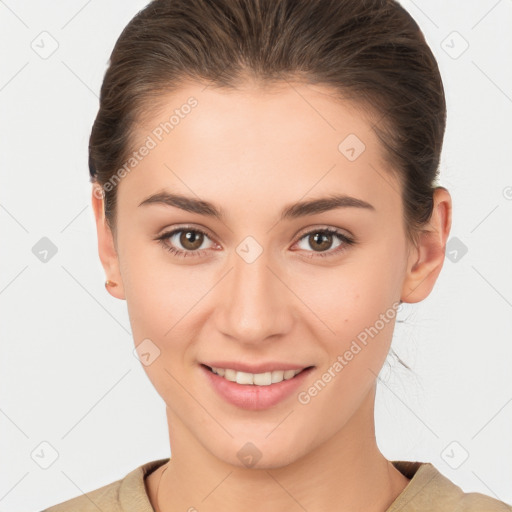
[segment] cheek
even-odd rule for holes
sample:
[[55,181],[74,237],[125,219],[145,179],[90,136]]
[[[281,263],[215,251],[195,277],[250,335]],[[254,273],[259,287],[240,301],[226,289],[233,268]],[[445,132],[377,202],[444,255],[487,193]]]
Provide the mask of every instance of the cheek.
[[307,306],[302,309],[318,343],[322,345],[327,357],[323,364],[325,371],[333,366],[341,355],[343,369],[337,372],[330,368],[337,376],[335,380],[341,387],[334,385],[333,389],[353,389],[364,387],[378,374],[389,351],[392,339],[399,298],[400,268],[401,263],[393,248],[386,243],[375,243],[353,254],[337,267],[313,269],[302,276],[298,283],[297,294]]
[[396,298],[397,282],[398,276],[390,267],[390,263],[376,255],[370,257],[361,253],[358,258],[354,258],[336,267],[326,268],[312,268],[306,272],[302,273],[301,277],[295,281],[294,291],[307,307],[303,307],[304,313],[307,317],[316,318],[318,327],[323,329],[334,338],[350,336],[357,330],[374,323],[378,319],[380,314],[386,312]]
[[170,256],[155,243],[148,243],[142,244],[128,238],[126,242],[126,248],[123,253],[122,275],[126,301],[134,339],[136,345],[145,338],[154,339],[161,349],[168,345],[169,341],[176,338],[176,334],[181,326],[179,320],[186,316],[187,312],[200,297],[201,287],[193,284],[194,282],[190,272],[183,267],[169,264]]

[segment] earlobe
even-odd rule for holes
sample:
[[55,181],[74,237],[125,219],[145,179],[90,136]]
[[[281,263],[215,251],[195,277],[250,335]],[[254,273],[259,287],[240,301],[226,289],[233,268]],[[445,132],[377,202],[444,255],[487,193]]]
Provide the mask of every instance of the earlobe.
[[98,243],[98,252],[101,263],[104,269],[107,283],[116,283],[116,286],[108,285],[104,286],[112,296],[124,300],[124,290],[119,265],[119,261],[113,235],[104,215],[104,205],[103,192],[99,184],[93,184],[92,195],[92,205],[94,213],[97,231]]
[[417,247],[411,252],[407,267],[407,273],[402,290],[401,301],[408,303],[415,303],[424,300],[431,292],[444,264],[446,243],[451,228],[452,210],[451,197],[447,189],[443,187],[437,187],[434,192],[433,200],[434,204],[430,221],[418,237]]

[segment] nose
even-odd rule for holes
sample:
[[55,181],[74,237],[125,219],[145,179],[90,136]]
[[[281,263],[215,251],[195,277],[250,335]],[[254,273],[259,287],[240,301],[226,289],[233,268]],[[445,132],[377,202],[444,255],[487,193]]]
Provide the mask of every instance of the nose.
[[286,285],[286,280],[269,260],[265,250],[255,261],[250,263],[246,261],[236,253],[233,254],[233,264],[231,270],[224,280],[219,290],[220,295],[216,312],[216,328],[223,334],[245,344],[259,344],[271,337],[274,339],[285,334],[291,330],[293,319],[293,295]]

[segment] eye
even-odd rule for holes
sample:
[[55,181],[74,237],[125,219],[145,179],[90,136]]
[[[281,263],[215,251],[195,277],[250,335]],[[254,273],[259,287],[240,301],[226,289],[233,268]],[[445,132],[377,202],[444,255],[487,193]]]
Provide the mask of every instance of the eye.
[[160,235],[156,238],[166,250],[179,257],[199,256],[206,252],[205,248],[201,249],[206,239],[210,239],[207,233],[197,228],[187,227],[182,227]]
[[[348,246],[356,244],[355,240],[332,228],[320,228],[308,232],[302,235],[297,243],[300,249],[310,253],[306,258],[334,256],[348,249]],[[211,240],[208,234],[204,231],[198,228],[192,227],[181,227],[165,233],[156,238],[166,250],[180,258],[201,256],[208,252],[209,247],[204,247],[205,240]],[[314,249],[309,251],[304,245],[308,245]]]
[[[336,255],[348,249],[348,247],[355,244],[355,240],[343,234],[338,230],[330,228],[323,228],[310,231],[301,236],[298,243],[299,247],[302,242],[304,243],[301,248],[312,254],[305,257],[309,258],[313,258],[317,256],[324,257]],[[333,247],[333,243],[337,239],[338,243],[334,246],[334,250],[328,250]],[[308,245],[313,248],[313,251],[308,251],[307,246]]]

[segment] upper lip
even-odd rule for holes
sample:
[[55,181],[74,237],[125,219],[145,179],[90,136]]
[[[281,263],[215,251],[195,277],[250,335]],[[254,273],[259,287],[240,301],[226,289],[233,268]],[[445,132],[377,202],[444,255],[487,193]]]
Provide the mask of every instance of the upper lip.
[[263,373],[279,370],[301,370],[313,365],[302,365],[278,362],[273,361],[256,364],[250,364],[241,362],[217,361],[208,361],[201,364],[211,367],[227,369],[232,369],[236,371],[240,371],[254,374]]

